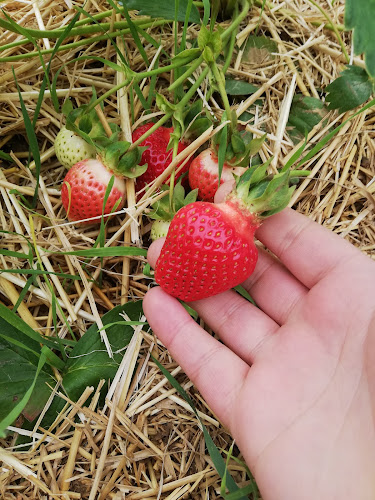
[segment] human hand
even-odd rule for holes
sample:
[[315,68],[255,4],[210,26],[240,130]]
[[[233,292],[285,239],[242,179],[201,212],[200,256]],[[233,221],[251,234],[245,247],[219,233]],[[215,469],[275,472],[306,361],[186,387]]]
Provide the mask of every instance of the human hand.
[[[313,500],[375,499],[375,263],[337,235],[290,209],[286,209],[263,223],[255,236],[273,252],[277,259],[261,249],[254,274],[243,284],[260,308],[254,306],[232,290],[191,304],[208,326],[218,334],[223,344],[203,330],[177,301],[158,287],[151,289],[144,298],[144,310],[151,327],[194,383],[223,424],[229,428],[253,473],[264,500]],[[149,262],[154,266],[163,242],[159,239],[149,249]]]

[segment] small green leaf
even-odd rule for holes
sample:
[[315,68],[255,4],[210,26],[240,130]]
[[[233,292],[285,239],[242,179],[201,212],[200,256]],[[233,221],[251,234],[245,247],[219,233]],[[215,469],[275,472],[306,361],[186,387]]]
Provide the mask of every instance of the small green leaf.
[[356,108],[368,100],[373,92],[373,84],[365,70],[359,67],[348,65],[339,77],[326,87],[327,95],[326,100],[329,104],[329,109],[338,109],[340,113]]
[[273,60],[275,57],[274,53],[278,53],[278,47],[276,43],[271,39],[265,36],[250,35],[246,43],[243,54],[242,61],[251,63],[256,64],[261,64],[268,61]]
[[42,349],[39,342],[26,335],[18,326],[26,325],[25,330],[31,328],[8,309],[9,315],[17,317],[19,321],[9,322],[0,316],[0,331],[7,334],[0,336],[0,433],[3,433],[6,427],[12,424],[22,411],[31,421],[42,410],[51,392],[46,383],[53,386],[55,382],[52,376],[52,371],[46,364],[46,356],[41,359]]
[[345,24],[346,28],[354,30],[353,38],[354,40],[354,52],[358,55],[364,53],[365,57],[366,65],[371,76],[375,78],[375,47],[373,39],[374,39],[375,23],[375,5],[374,0],[346,0],[345,5]]
[[203,55],[204,59],[207,63],[214,63],[215,61],[215,57],[213,52],[211,48],[207,45],[204,49],[203,51]]
[[265,140],[267,135],[265,133],[262,137],[254,139],[251,140],[250,145],[250,150],[249,152],[251,156],[254,155],[259,152]]
[[210,43],[211,46],[214,54],[217,57],[220,53],[222,49],[222,42],[219,29],[211,34]]
[[298,94],[294,96],[292,106],[290,111],[288,124],[290,137],[295,141],[298,142],[318,124],[323,119],[327,112],[326,108],[323,102],[316,98]]
[[[125,4],[129,10],[138,10],[139,14],[148,16],[161,18],[173,21],[175,18],[175,2],[171,1],[141,0],[126,0],[128,1],[121,0],[120,3]],[[185,21],[186,12],[188,5],[188,0],[179,0],[177,15],[177,20],[183,22]],[[193,4],[190,11],[189,22],[199,24],[200,20],[199,12],[196,6]]]
[[236,80],[227,78],[225,82],[225,89],[228,95],[236,96],[239,95],[241,96],[250,95],[256,92],[259,88],[251,83],[240,80]]
[[[118,306],[104,315],[102,321],[104,326],[112,324],[105,330],[114,354],[113,360],[109,357],[100,336],[99,330],[96,324],[92,325],[81,338],[70,353],[62,379],[62,385],[67,394],[73,401],[77,401],[87,386],[97,386],[100,380],[112,380],[125,353],[124,349],[129,343],[135,330],[123,320],[119,313],[126,312],[131,321],[139,321],[142,314],[142,301],[137,301]],[[65,403],[59,398],[55,398],[43,421],[44,426],[53,421]]]
[[205,131],[209,129],[212,124],[211,120],[210,119],[206,117],[201,117],[203,118],[198,118],[193,122],[189,128],[189,135],[196,137],[198,137],[202,135]]
[[202,25],[199,32],[197,40],[198,46],[201,51],[203,51],[205,47],[208,43],[210,39],[211,34],[209,30],[207,29],[205,25]]
[[201,54],[201,50],[198,48],[189,48],[191,49],[186,49],[178,53],[172,60],[172,62],[185,60],[188,62],[192,61],[194,58],[198,58]]
[[245,152],[246,148],[245,142],[239,133],[233,133],[231,137],[231,143],[233,150],[235,154],[240,154]]

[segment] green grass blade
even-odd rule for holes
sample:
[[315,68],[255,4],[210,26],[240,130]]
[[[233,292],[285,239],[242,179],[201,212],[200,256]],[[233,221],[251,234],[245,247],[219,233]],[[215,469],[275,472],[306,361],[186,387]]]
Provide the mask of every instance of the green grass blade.
[[[223,168],[225,161],[225,157],[227,146],[228,129],[228,125],[225,125],[222,130],[221,132],[220,139],[220,143],[218,153],[218,166],[219,178],[218,182],[220,187],[220,182]],[[226,114],[224,113],[223,117],[223,121],[227,120],[226,119]]]
[[[131,19],[127,8],[125,2],[121,4],[123,5],[123,10],[119,9],[120,13],[124,15],[128,24],[130,30],[134,41],[142,58],[147,66],[149,66],[149,61],[145,50],[143,46],[138,33],[138,29],[137,25],[133,23]],[[114,8],[118,8],[116,7],[112,0],[107,0]]]
[[35,163],[36,185],[33,197],[32,204],[32,208],[35,208],[38,200],[39,180],[41,166],[41,162],[40,157],[39,148],[35,132],[34,126],[29,117],[25,104],[23,100],[21,91],[19,87],[13,66],[12,68],[13,74],[19,96],[21,108],[23,118],[31,152]]
[[30,287],[33,283],[34,279],[34,276],[31,276],[26,282],[22,289],[20,293],[17,301],[12,310],[15,314],[17,311],[19,306],[22,302],[28,292]]
[[98,257],[109,257],[132,256],[147,256],[147,250],[142,248],[134,247],[118,246],[120,247],[114,247],[98,248],[66,252],[50,252],[59,255],[73,255],[81,257],[93,258]]
[[210,0],[203,0],[203,5],[204,11],[202,23],[205,26],[207,26],[210,16]]

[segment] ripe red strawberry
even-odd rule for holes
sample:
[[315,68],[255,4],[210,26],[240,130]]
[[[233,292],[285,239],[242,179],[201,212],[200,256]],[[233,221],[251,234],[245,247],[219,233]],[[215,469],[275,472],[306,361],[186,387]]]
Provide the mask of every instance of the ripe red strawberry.
[[283,171],[272,177],[266,175],[267,164],[248,169],[237,181],[236,187],[227,197],[223,203],[215,204],[204,202],[196,202],[183,207],[173,219],[155,269],[155,280],[167,293],[186,301],[192,301],[205,298],[222,292],[240,284],[253,272],[257,259],[257,249],[254,243],[254,234],[262,219],[280,211],[287,205],[294,188],[288,186],[292,178],[307,174],[301,171],[294,173]]
[[[138,192],[158,177],[171,164],[173,153],[171,149],[167,151],[167,148],[173,128],[168,128],[161,126],[146,139],[140,143],[140,147],[148,147],[143,153],[140,165],[148,164],[148,168],[144,174],[137,178],[135,188],[137,193]],[[133,142],[136,141],[154,125],[152,122],[139,127],[133,132],[132,137]],[[183,173],[188,171],[191,160],[188,160],[181,171],[176,176],[177,180]],[[180,141],[178,145],[178,153],[182,152],[188,145],[185,141]]]
[[[188,174],[190,187],[193,189],[198,189],[198,196],[202,201],[214,202],[214,197],[219,185],[219,175],[218,158],[210,148],[200,153],[191,163]],[[233,180],[233,174],[230,166],[224,163],[220,180],[220,184]]]
[[[103,164],[99,159],[86,159],[75,164],[68,172],[63,183],[61,193],[63,205],[70,221],[79,221],[83,219],[97,218],[84,223],[91,224],[99,221],[103,210],[103,203],[107,187],[113,175]],[[119,210],[124,206],[126,191],[125,179],[115,176],[114,184],[106,203],[104,214],[108,214],[115,208]]]

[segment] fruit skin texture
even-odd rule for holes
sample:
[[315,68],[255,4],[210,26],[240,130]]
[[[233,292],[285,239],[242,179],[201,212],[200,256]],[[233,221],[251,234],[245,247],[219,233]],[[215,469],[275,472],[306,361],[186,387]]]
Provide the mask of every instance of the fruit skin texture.
[[56,156],[61,164],[68,169],[69,169],[78,162],[88,158],[94,159],[96,156],[96,149],[79,136],[72,131],[68,130],[64,125],[57,135],[54,144]]
[[[189,171],[189,182],[191,189],[198,189],[198,198],[204,201],[213,202],[217,190],[219,185],[218,159],[211,149],[207,149],[200,153],[191,163]],[[221,184],[228,181],[232,181],[234,177],[233,176],[230,167],[224,163],[220,183]]]
[[[161,126],[139,145],[143,147],[147,146],[147,149],[143,152],[141,161],[140,165],[148,164],[146,172],[137,178],[135,188],[137,193],[155,179],[169,166],[172,160],[173,152],[171,148],[168,152],[167,148],[173,128],[168,128]],[[133,132],[132,137],[133,143],[137,140],[155,124],[149,123],[139,127]],[[186,162],[183,168],[175,177],[176,180],[184,173],[188,171],[191,160]],[[183,141],[179,141],[178,148],[178,154],[184,150],[189,144]]]
[[154,241],[159,238],[164,237],[167,235],[171,222],[172,221],[160,220],[155,220],[152,224],[150,233],[150,237],[152,241]]
[[240,200],[230,199],[222,203],[216,204],[205,202],[197,202],[189,204],[178,211],[171,224],[161,252],[156,264],[155,275],[155,280],[167,293],[184,301],[193,301],[205,298],[225,291],[241,283],[253,273],[256,264],[258,252],[254,242],[254,233],[260,224],[259,218],[244,208]]
[[[99,159],[86,159],[75,164],[66,174],[62,187],[61,193],[63,205],[70,221],[77,221],[94,217],[99,217],[95,220],[90,220],[80,224],[92,224],[100,221],[102,212],[105,193],[109,182],[113,174],[103,164]],[[109,214],[119,199],[121,200],[116,210],[120,210],[124,206],[126,191],[125,179],[115,176],[115,181],[105,207],[104,213]],[[68,183],[70,187],[70,193],[68,187]]]

